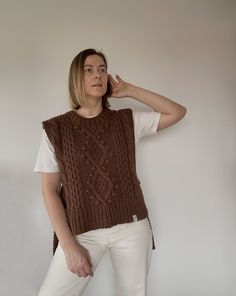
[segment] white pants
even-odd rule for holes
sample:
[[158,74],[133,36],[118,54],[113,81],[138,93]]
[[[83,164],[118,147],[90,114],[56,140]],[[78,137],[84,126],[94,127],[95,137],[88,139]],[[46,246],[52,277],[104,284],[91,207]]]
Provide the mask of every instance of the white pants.
[[[122,224],[115,225],[110,228],[98,229],[86,232],[76,236],[78,242],[88,250],[91,258],[94,275],[96,275],[95,271],[107,248],[110,253],[115,281],[117,296],[145,296],[147,287],[147,277],[151,261],[152,249],[152,231],[148,219],[146,218],[141,220]],[[59,243],[49,268],[48,272],[40,289],[38,296],[81,296],[91,277],[92,276],[83,277],[79,277],[68,269],[65,259],[64,253]]]

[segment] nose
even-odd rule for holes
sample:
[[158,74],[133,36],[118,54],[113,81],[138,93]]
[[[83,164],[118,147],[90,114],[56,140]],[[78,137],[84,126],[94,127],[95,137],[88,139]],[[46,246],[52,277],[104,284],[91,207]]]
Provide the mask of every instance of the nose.
[[93,71],[94,78],[95,77],[101,76],[100,75],[99,71]]

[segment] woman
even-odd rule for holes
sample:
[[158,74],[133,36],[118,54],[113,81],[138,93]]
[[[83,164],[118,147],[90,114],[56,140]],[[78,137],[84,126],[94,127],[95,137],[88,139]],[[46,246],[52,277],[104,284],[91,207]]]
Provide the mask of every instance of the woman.
[[[43,135],[34,172],[40,172],[42,176],[42,187],[45,204],[54,229],[54,245],[53,252],[54,256],[44,281],[40,289],[39,296],[81,295],[92,276],[106,250],[109,249],[115,278],[117,295],[137,296],[146,295],[147,276],[150,265],[152,249],[155,249],[154,239],[140,183],[136,173],[135,158],[135,146],[140,138],[149,134],[153,134],[179,121],[186,114],[186,108],[162,96],[124,81],[116,74],[116,80],[107,73],[107,62],[104,54],[93,49],[86,49],[78,54],[72,62],[69,74],[69,88],[72,110],[43,122]],[[111,110],[107,98],[111,96],[116,98],[129,97],[135,99],[151,107],[153,111],[143,112],[134,111],[129,108],[118,110]]]

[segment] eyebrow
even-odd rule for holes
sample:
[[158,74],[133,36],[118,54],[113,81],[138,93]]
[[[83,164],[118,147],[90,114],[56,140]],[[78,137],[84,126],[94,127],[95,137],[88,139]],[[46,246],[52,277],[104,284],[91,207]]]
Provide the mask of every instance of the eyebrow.
[[[84,67],[93,67],[93,65],[87,64],[85,64]],[[98,66],[99,68],[102,67],[106,67],[106,65],[104,64],[102,64]]]

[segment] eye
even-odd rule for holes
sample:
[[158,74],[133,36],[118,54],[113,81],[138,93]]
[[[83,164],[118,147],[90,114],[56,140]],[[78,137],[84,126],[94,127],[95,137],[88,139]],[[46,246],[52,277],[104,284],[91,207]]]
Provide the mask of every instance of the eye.
[[105,74],[106,72],[106,68],[100,68],[100,73],[101,73]]
[[92,73],[92,69],[90,68],[84,68],[84,72],[86,73],[90,73],[88,74]]

